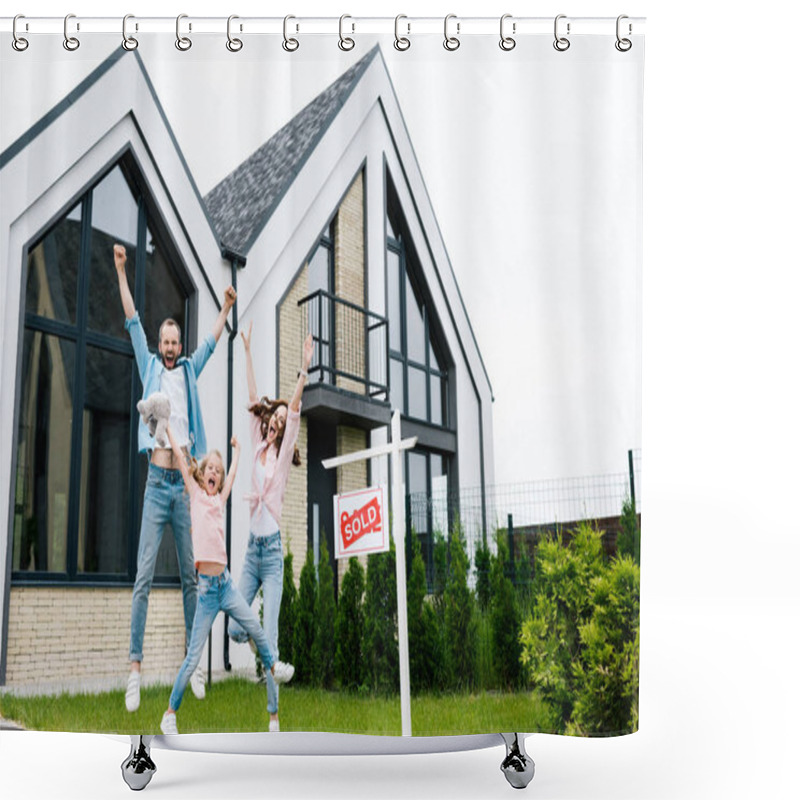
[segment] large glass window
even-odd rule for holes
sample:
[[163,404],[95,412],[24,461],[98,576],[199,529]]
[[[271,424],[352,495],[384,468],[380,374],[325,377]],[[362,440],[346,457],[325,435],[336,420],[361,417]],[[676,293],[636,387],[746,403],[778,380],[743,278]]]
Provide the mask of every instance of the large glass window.
[[389,217],[387,221],[387,306],[389,326],[390,384],[390,403],[408,417],[442,427],[447,427],[446,398],[447,372],[435,341],[433,318],[419,281],[415,281],[412,264],[413,256],[409,252],[402,234],[395,234],[396,228]]
[[332,300],[327,295],[334,295],[334,259],[333,224],[320,239],[308,263],[308,295],[320,292],[310,303],[308,311],[310,329],[315,341],[314,357],[311,368],[320,367],[319,372],[311,371],[312,379],[329,384],[334,382],[331,370],[335,369],[334,328],[335,321],[332,306]]
[[[135,578],[137,541],[147,459],[137,454],[137,416],[134,408],[142,390],[124,320],[113,259],[113,243],[125,244],[127,255],[127,276],[152,349],[156,349],[159,322],[169,315],[180,323],[185,341],[188,317],[187,292],[153,229],[145,201],[125,163],[116,166],[28,250],[14,503],[12,574],[13,580],[86,581],[99,580],[125,582]],[[178,576],[175,555],[167,554],[158,561],[157,578],[170,581]]]

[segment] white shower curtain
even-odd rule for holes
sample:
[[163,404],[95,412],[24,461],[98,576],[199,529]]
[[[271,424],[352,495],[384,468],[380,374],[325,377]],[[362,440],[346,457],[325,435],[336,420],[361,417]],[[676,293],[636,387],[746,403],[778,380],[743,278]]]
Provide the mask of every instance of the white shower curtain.
[[[28,50],[3,49],[2,194],[2,448],[0,510],[10,534],[0,545],[2,628],[0,714],[26,727],[155,732],[184,653],[192,617],[169,526],[159,548],[144,637],[142,709],[128,712],[122,699],[131,659],[131,597],[142,562],[148,464],[137,437],[136,403],[142,393],[114,270],[113,243],[127,245],[130,284],[152,352],[165,316],[179,320],[185,355],[199,347],[217,319],[228,283],[235,286],[238,301],[197,384],[207,443],[228,461],[231,434],[244,445],[224,535],[230,575],[239,584],[248,562],[250,472],[257,442],[248,438],[248,377],[240,333],[252,326],[258,394],[289,399],[295,390],[306,333],[315,345],[303,399],[298,455],[279,509],[283,592],[253,601],[265,624],[280,613],[279,656],[296,664],[296,678],[281,694],[281,729],[396,734],[466,734],[509,729],[608,737],[638,729],[639,555],[641,512],[641,236],[643,36],[620,48],[612,19],[604,35],[573,34],[517,36],[513,50],[500,49],[497,35],[460,36],[458,49],[443,49],[441,36],[411,34],[408,50],[395,49],[392,36],[355,33],[353,50],[337,48],[337,36],[303,36],[293,53],[281,47],[281,37],[231,28],[243,46],[226,48],[225,33],[191,35],[191,49],[177,50],[174,35],[126,29],[139,45],[123,50],[119,34],[80,34],[80,48],[68,53],[59,36],[29,36]],[[334,495],[396,482],[386,455],[325,471],[322,460],[387,444],[392,411],[402,415],[401,436],[417,442],[401,456],[404,525],[390,529],[406,563],[406,591],[397,592],[396,552],[346,551],[333,510]],[[265,691],[251,650],[228,639],[228,621],[220,614],[200,659],[210,690],[203,701],[187,696],[186,731],[266,730]],[[97,694],[113,716],[37,722],[37,700],[79,691]],[[243,720],[235,704],[258,709]]]

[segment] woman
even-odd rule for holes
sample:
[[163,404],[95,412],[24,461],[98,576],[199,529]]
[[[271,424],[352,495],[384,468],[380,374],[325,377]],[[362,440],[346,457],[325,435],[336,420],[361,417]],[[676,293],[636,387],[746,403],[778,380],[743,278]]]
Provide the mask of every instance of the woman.
[[[246,334],[241,334],[245,349],[247,378],[249,394],[250,429],[254,452],[252,476],[252,492],[246,496],[250,503],[250,534],[243,569],[238,585],[247,604],[251,604],[259,588],[263,587],[263,627],[271,649],[278,659],[278,626],[283,586],[283,552],[280,530],[280,522],[285,491],[291,465],[300,465],[300,457],[296,445],[299,432],[301,399],[314,349],[313,339],[310,333],[303,344],[303,362],[291,401],[258,398],[251,351],[252,322]],[[268,711],[270,715],[269,732],[280,731],[278,714],[279,686],[268,671],[267,678]],[[240,625],[232,621],[228,633],[234,641],[245,642],[251,637]]]

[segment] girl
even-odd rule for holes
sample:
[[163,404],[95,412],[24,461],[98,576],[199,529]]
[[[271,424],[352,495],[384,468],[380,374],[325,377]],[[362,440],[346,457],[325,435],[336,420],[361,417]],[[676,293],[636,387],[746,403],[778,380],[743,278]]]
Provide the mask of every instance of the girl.
[[[250,430],[255,454],[252,477],[252,493],[245,496],[250,502],[250,536],[240,581],[241,593],[246,603],[251,604],[259,587],[263,587],[264,629],[272,651],[278,656],[278,625],[283,586],[283,552],[279,525],[290,465],[300,465],[300,457],[296,447],[300,424],[301,397],[314,351],[313,339],[310,333],[304,343],[302,365],[294,393],[289,403],[280,399],[271,401],[264,397],[259,400],[250,347],[252,332],[252,321],[247,334],[241,333],[245,349],[250,407]],[[278,681],[268,672],[267,679],[268,711],[270,715],[269,731],[280,731],[278,716]],[[229,626],[229,634],[235,641],[246,642],[250,633],[234,622]]]
[[213,623],[220,610],[225,611],[242,626],[253,639],[274,683],[278,684],[288,682],[294,674],[294,666],[277,661],[257,618],[232,581],[227,565],[223,512],[235,479],[240,453],[240,446],[235,436],[230,440],[234,453],[227,481],[221,455],[213,449],[190,471],[181,448],[169,426],[167,431],[172,449],[184,480],[190,499],[191,531],[197,577],[198,598],[187,654],[175,681],[167,710],[162,717],[161,729],[164,734],[177,734],[176,714],[191,676],[197,666]]

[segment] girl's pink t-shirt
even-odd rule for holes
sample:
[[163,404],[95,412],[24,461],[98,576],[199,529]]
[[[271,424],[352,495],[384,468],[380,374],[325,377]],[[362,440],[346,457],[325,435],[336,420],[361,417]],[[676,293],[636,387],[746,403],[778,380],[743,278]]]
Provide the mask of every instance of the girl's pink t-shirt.
[[218,493],[212,496],[192,480],[190,494],[191,532],[195,563],[195,568],[201,562],[209,562],[227,565],[227,555],[225,541],[224,506]]

